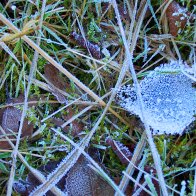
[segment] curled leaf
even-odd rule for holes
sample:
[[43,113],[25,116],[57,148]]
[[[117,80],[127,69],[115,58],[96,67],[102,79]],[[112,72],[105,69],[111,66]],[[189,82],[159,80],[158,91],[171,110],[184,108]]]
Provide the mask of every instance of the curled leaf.
[[111,138],[107,138],[106,141],[107,144],[112,148],[114,152],[118,157],[122,163],[127,165],[129,163],[129,159],[130,161],[132,157],[132,153],[129,150],[125,145],[118,141],[115,141]]

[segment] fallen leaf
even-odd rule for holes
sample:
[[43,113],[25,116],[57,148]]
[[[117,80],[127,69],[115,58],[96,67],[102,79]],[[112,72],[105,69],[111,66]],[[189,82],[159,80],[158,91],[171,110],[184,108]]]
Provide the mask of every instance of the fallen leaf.
[[92,170],[89,168],[88,164],[90,164],[88,160],[82,156],[81,156],[77,162],[74,166],[70,171],[66,180],[66,192],[67,190],[69,196],[78,196],[82,195],[95,196],[100,196],[105,195],[109,196],[114,194],[114,192],[113,188],[98,175]]
[[97,45],[99,44],[95,44],[89,41],[84,39],[82,35],[77,34],[76,32],[72,32],[70,35],[70,38],[75,41],[78,45],[85,49],[88,49],[92,56],[97,59],[101,59],[102,57],[101,50],[99,46]]
[[126,165],[129,163],[129,159],[130,161],[132,157],[132,153],[129,150],[125,145],[118,141],[115,141],[111,138],[107,138],[106,141],[106,145],[107,143],[110,147],[111,145],[111,147],[116,155],[117,155],[121,162],[122,163]]
[[[0,109],[0,124],[6,133],[7,135],[11,140],[15,140],[19,128],[22,112],[22,111],[14,107],[10,106],[6,108]],[[22,138],[26,137],[31,135],[33,131],[33,124],[28,122],[29,121],[25,118],[23,125],[22,132]],[[11,148],[10,144],[8,142],[5,138],[4,134],[0,131],[0,138],[1,136],[0,144],[0,148],[2,149],[6,149]]]
[[50,83],[51,84],[48,84],[50,89],[52,93],[57,99],[60,103],[67,103],[67,99],[66,98],[58,89],[63,90],[65,90],[67,85],[65,81],[64,83],[64,79],[60,76],[60,71],[52,65],[50,64],[46,64],[44,68],[44,74],[46,78]]
[[196,17],[189,12],[186,8],[180,6],[176,1],[172,1],[169,5],[166,11],[166,15],[168,19],[169,25],[169,30],[171,35],[176,36],[177,36],[186,25],[188,21],[193,21]]
[[[63,192],[68,193],[68,196],[79,196],[83,195],[88,196],[100,196],[105,195],[110,196],[114,195],[114,191],[112,187],[98,175],[91,169],[89,168],[88,164],[90,164],[88,160],[82,155],[81,155],[77,162],[72,168],[67,175],[62,178],[57,184],[57,187]],[[32,173],[29,173],[27,177],[25,182],[19,181],[14,183],[14,187],[15,191],[25,196],[29,195],[37,186],[41,184]],[[61,161],[57,162],[50,162],[44,166],[40,167],[39,170],[45,175],[46,175],[52,172],[57,166],[60,162]],[[53,196],[54,194],[50,191],[46,192],[46,196]]]
[[[24,97],[23,95],[19,95],[18,98],[12,98],[7,101],[8,107],[0,109],[0,124],[6,133],[9,138],[13,141],[17,140],[16,139],[16,136],[19,128],[22,112],[21,110],[11,105],[19,103],[18,104],[25,102],[24,101]],[[25,118],[23,124],[21,139],[22,137],[23,139],[28,136],[31,136],[33,131],[33,124],[28,122],[27,118]],[[7,149],[11,148],[10,144],[9,144],[4,135],[0,130],[0,148],[3,149]],[[37,99],[33,98],[31,98],[27,101],[34,101]],[[35,103],[30,103],[29,106],[31,106],[35,105]]]

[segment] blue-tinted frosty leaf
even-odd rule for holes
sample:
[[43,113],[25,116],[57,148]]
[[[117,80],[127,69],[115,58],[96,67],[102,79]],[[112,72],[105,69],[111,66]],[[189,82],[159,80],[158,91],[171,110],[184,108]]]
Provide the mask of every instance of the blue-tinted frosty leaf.
[[[194,116],[196,108],[196,89],[192,85],[192,81],[180,71],[180,66],[178,62],[170,62],[172,63],[162,65],[158,67],[142,80],[140,84],[145,108],[144,113],[146,120],[153,130],[153,134],[174,134],[178,133],[181,134],[186,127],[195,119]],[[135,92],[135,88],[130,86],[126,86],[119,90],[118,96],[120,100],[120,105],[130,112],[137,115],[142,119],[142,116],[138,101],[137,96]]]

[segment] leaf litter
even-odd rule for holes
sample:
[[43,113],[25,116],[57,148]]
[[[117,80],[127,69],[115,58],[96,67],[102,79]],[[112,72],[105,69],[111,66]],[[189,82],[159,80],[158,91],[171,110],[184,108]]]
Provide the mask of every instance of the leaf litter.
[[[9,106],[9,107],[0,109],[0,124],[4,130],[7,135],[9,139],[14,140],[16,139],[16,136],[18,131],[21,118],[22,114],[22,111],[19,109],[13,106]],[[31,122],[30,123],[26,117],[23,124],[22,132],[22,136],[23,140],[24,138],[32,135],[34,125]],[[3,149],[7,149],[12,148],[6,139],[4,134],[0,131],[0,138],[1,136],[0,144],[0,148]],[[23,97],[19,96],[19,98],[13,99],[12,98],[11,103],[16,103],[23,102]]]
[[[70,169],[70,170],[67,175],[63,176],[59,182],[57,183],[57,187],[63,191],[63,192],[68,194],[68,196],[79,196],[83,195],[90,196],[98,196],[105,195],[109,196],[114,194],[114,191],[112,187],[98,175],[88,166],[90,163],[82,154],[74,166]],[[29,173],[26,179],[26,181],[16,181],[14,185],[15,190],[19,193],[25,195],[29,195],[35,188],[41,184],[32,173]],[[44,175],[48,175],[50,173],[57,167],[60,162],[61,161],[51,161],[45,165],[39,168],[39,169]],[[50,191],[46,192],[46,196],[53,196],[54,194]]]
[[170,32],[173,36],[177,36],[184,28],[186,26],[188,22],[193,22],[196,18],[196,16],[192,14],[185,8],[179,5],[176,1],[172,1],[169,5],[166,11],[166,15],[168,19],[169,24],[169,28]]
[[56,98],[59,102],[60,103],[67,103],[67,99],[66,98],[59,90],[59,89],[61,90],[65,90],[67,85],[63,78],[60,75],[60,74],[59,70],[52,65],[50,64],[46,64],[44,67],[44,72],[46,79],[51,83],[49,84],[48,85],[52,93]]

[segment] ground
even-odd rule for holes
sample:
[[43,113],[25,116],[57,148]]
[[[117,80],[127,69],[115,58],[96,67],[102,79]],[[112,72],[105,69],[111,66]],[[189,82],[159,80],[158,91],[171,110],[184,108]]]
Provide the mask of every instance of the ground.
[[[196,147],[195,142],[196,138],[194,121],[182,134],[172,134],[153,135],[147,123],[141,121],[138,116],[132,114],[125,110],[119,103],[117,92],[123,85],[139,84],[150,71],[163,64],[171,61],[184,62],[186,66],[194,70],[196,59],[195,49],[196,43],[196,14],[195,1],[184,0],[172,1],[148,1],[143,0],[133,1],[101,1],[97,0],[89,1],[76,1],[72,0],[57,1],[53,0],[33,1],[4,1],[0,2],[0,151],[0,195],[29,195],[34,190],[33,195],[42,195],[49,190],[56,195],[60,195],[63,191],[73,195],[81,194],[100,195],[99,191],[89,192],[89,190],[98,190],[109,185],[106,195],[114,195],[114,190],[120,195],[142,195],[151,194],[160,196],[160,192],[178,195],[194,195],[196,187],[195,156]],[[76,181],[82,186],[74,188],[69,185]],[[83,166],[88,174],[78,172]],[[34,178],[38,178],[41,183],[33,182]],[[79,177],[86,176],[86,183]],[[39,188],[35,189],[38,184],[42,184]],[[90,164],[92,171],[88,172]]]

